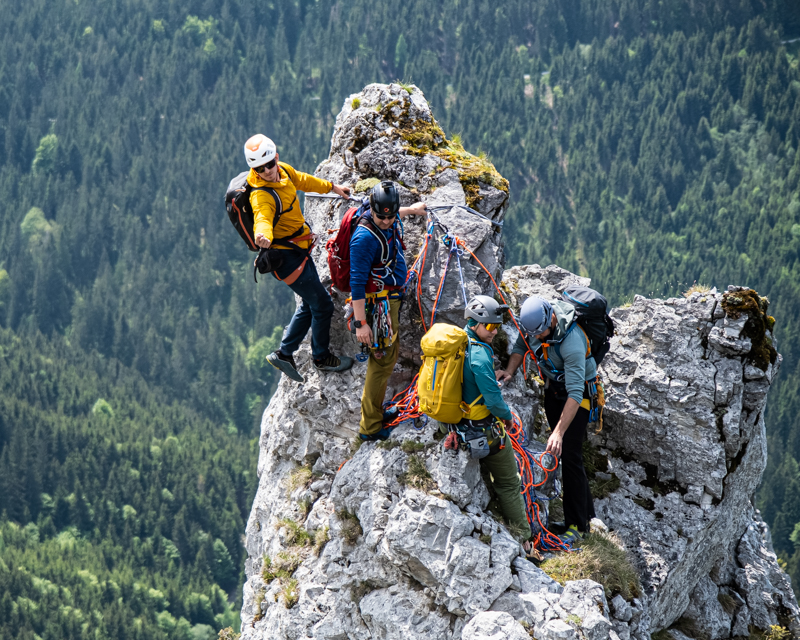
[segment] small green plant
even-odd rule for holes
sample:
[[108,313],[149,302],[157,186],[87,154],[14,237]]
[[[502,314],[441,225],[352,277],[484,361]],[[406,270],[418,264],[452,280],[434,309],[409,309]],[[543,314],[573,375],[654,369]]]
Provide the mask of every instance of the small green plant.
[[292,545],[306,546],[310,544],[311,539],[311,535],[304,529],[302,525],[289,518],[283,518],[276,523],[275,528],[278,529],[285,528],[287,532],[285,540],[287,544]]
[[351,105],[353,110],[355,110],[359,108],[361,104],[361,102],[359,98],[354,98],[352,101]]
[[487,545],[491,545],[492,540],[492,536],[488,534],[484,534],[479,537],[480,542],[481,542]]
[[314,543],[312,549],[313,555],[318,556],[325,545],[330,539],[328,525],[317,529],[314,534]]
[[299,598],[298,582],[297,579],[291,578],[284,584],[280,592],[280,596],[283,603],[287,609],[291,609],[297,602]]
[[568,623],[580,627],[582,623],[582,619],[578,616],[575,614],[571,614],[567,616],[566,621]]
[[255,606],[256,610],[254,616],[254,622],[260,621],[263,617],[263,612],[261,606],[266,596],[266,589],[262,589],[256,594]]
[[411,82],[397,80],[396,83],[397,84],[408,93],[409,93],[409,95],[413,93],[414,88]]
[[436,484],[428,470],[423,459],[417,455],[413,454],[408,456],[407,465],[407,471],[398,476],[398,481],[402,484],[426,492],[436,489]]
[[309,497],[305,497],[298,501],[298,506],[303,517],[303,518],[307,517],[310,512],[313,505],[313,500]]
[[273,559],[265,555],[261,575],[265,583],[269,584],[274,580],[284,581],[290,578],[302,562],[302,558],[298,554],[284,551],[280,553]]
[[372,177],[374,178],[365,178],[357,182],[354,188],[357,193],[367,192],[371,190],[374,186],[380,183],[380,179]]
[[604,479],[596,477],[589,482],[592,495],[595,499],[601,499],[606,497],[615,491],[620,487],[620,481],[618,477],[612,474],[610,479]]
[[234,631],[232,627],[228,627],[219,631],[218,640],[240,640],[241,634]]
[[707,285],[698,283],[695,281],[692,286],[687,289],[683,294],[684,298],[689,298],[692,294],[697,293],[707,293],[712,289]]
[[584,579],[591,579],[603,585],[608,596],[619,594],[627,600],[640,595],[641,589],[637,573],[619,539],[614,534],[592,533],[585,535],[581,543],[582,553],[559,553],[543,562],[540,567],[550,576],[563,585],[568,581]]
[[401,445],[397,440],[389,439],[383,441],[379,441],[376,446],[381,449],[386,450],[391,450]]
[[310,465],[306,466],[303,466],[296,469],[289,474],[287,482],[287,487],[290,493],[298,489],[307,487],[311,483],[312,477],[312,470]]
[[362,534],[363,536],[363,531],[356,514],[345,509],[336,512],[341,524],[341,535],[345,542],[350,545],[354,545]]
[[772,624],[767,631],[762,631],[751,626],[750,629],[750,636],[751,640],[789,640],[792,636],[792,632],[785,627],[776,624]]
[[411,440],[406,440],[402,442],[401,447],[404,453],[408,454],[415,453],[421,451],[425,449],[426,445],[420,442],[415,441]]

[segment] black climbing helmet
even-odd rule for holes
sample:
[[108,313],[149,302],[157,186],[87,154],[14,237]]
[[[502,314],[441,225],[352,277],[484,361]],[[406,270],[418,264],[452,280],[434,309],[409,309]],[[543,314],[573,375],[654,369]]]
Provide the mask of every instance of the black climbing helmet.
[[399,194],[396,185],[390,181],[383,181],[374,187],[369,196],[370,209],[378,218],[389,219],[396,217],[399,211],[400,205]]

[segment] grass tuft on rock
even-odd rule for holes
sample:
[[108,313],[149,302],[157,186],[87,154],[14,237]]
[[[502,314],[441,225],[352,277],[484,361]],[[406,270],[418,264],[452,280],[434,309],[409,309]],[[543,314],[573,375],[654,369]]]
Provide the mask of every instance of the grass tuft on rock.
[[284,605],[287,609],[291,609],[297,602],[299,598],[298,580],[294,578],[291,578],[284,583],[280,592],[280,597]]
[[398,481],[403,485],[417,489],[424,492],[429,492],[435,490],[437,486],[426,466],[424,461],[420,456],[413,454],[408,456],[407,465],[407,471],[398,475]]
[[543,562],[540,567],[550,576],[563,585],[572,580],[591,579],[603,585],[609,598],[619,594],[626,600],[640,596],[641,590],[638,575],[618,537],[613,534],[591,533],[586,535],[581,542],[582,551],[575,553],[559,553]]
[[286,544],[293,545],[306,546],[310,543],[311,535],[304,529],[302,525],[289,518],[283,518],[276,523],[275,527],[278,529],[285,528],[287,532],[286,539]]
[[287,487],[290,493],[294,492],[295,490],[309,486],[312,479],[312,469],[310,465],[300,467],[292,471],[289,475],[287,481]]
[[426,445],[423,443],[412,440],[406,440],[401,443],[401,448],[404,453],[409,454],[416,453],[425,449]]
[[707,285],[695,282],[692,286],[687,289],[683,294],[684,298],[689,298],[692,294],[697,293],[708,293],[711,289],[711,287]]
[[363,535],[363,530],[356,514],[345,509],[335,512],[341,523],[341,534],[344,541],[351,546],[355,544],[360,536]]
[[315,556],[318,556],[325,545],[330,539],[329,530],[328,526],[318,528],[315,532],[314,537],[314,542],[312,550]]

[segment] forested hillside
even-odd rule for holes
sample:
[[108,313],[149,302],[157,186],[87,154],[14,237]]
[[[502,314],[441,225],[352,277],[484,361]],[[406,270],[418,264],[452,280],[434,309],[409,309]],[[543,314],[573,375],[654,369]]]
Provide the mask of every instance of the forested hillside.
[[[759,499],[779,553],[800,585],[800,481],[798,303],[800,235],[800,74],[797,61],[800,13],[796,0],[614,0],[513,0],[499,5],[485,0],[446,0],[434,10],[429,3],[311,1],[145,3],[117,0],[58,3],[0,0],[0,327],[0,477],[4,482],[0,619],[3,638],[201,637],[228,621],[222,590],[235,598],[244,552],[237,540],[255,484],[257,423],[275,379],[262,365],[295,304],[290,293],[267,276],[253,283],[249,254],[225,218],[221,197],[230,178],[243,169],[242,143],[259,130],[276,140],[282,160],[309,172],[326,156],[334,118],[346,96],[370,82],[403,79],[422,88],[446,132],[460,135],[466,149],[486,152],[512,186],[506,238],[510,263],[553,262],[586,274],[617,304],[636,294],[677,295],[693,284],[748,284],[769,297],[786,362],[770,399],[771,462]],[[96,623],[113,609],[122,633]],[[221,545],[229,552],[237,579],[218,567],[227,563]]]

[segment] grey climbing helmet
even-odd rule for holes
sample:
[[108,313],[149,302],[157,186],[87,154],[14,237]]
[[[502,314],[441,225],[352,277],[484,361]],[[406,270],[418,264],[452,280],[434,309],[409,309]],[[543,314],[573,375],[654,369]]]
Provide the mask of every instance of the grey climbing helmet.
[[477,295],[471,299],[467,305],[463,316],[468,319],[471,318],[475,320],[479,323],[503,323],[503,312],[510,308],[506,305],[502,305],[492,298],[484,295]]

